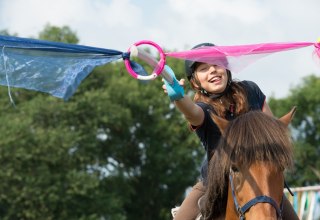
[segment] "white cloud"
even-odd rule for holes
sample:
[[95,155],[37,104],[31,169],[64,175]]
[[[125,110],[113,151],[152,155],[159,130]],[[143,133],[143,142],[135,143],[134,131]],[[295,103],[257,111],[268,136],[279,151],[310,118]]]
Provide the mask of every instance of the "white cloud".
[[249,24],[256,23],[263,19],[266,15],[266,11],[259,7],[258,1],[252,0],[231,0],[233,1],[219,0],[214,1],[210,0],[200,0],[196,1],[192,0],[169,0],[168,3],[173,8],[175,12],[181,14],[181,16],[186,17],[190,20],[200,21],[202,20],[206,23],[206,19],[213,20],[213,19],[218,20],[225,17],[229,17],[235,20],[235,21]]
[[126,29],[129,33],[134,28],[142,25],[142,10],[127,0],[108,1],[98,0],[93,1],[87,0],[4,0],[0,13],[2,22],[0,24],[3,28],[8,29],[12,32],[17,32],[21,36],[25,37],[36,36],[44,27],[48,23],[59,26],[67,25],[77,32],[80,37],[82,42],[89,43],[94,43],[95,40],[104,37],[104,41],[108,41],[108,37],[118,39],[117,34],[126,35]]
[[[3,8],[1,10],[2,19],[5,20],[5,24],[6,28],[15,32],[21,33],[25,36],[30,35],[34,35],[38,32],[43,29],[44,25],[49,22],[55,25],[63,25],[67,23],[70,23],[71,19],[77,17],[77,11],[67,5],[64,4],[62,0],[51,1],[31,0],[26,1],[20,0],[8,1],[10,0],[5,0],[3,4]],[[75,4],[77,2],[74,0],[69,1]]]

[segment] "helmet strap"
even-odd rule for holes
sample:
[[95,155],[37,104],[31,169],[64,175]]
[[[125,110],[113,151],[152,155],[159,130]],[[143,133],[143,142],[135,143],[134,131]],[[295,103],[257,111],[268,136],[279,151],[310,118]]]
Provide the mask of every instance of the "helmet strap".
[[231,79],[228,79],[228,83],[227,83],[226,87],[223,92],[219,93],[210,93],[206,91],[206,90],[201,87],[200,88],[200,92],[211,99],[215,99],[220,98],[225,94],[228,92],[232,82]]

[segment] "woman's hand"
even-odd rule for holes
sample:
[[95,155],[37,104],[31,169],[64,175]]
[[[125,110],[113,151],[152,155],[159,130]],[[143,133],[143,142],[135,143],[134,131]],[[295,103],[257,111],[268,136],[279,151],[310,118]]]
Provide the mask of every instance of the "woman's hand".
[[164,86],[163,84],[162,88],[164,91],[169,97],[171,101],[175,103],[176,107],[180,110],[181,113],[183,113],[186,119],[191,125],[196,126],[201,125],[204,119],[204,113],[201,107],[194,103],[189,96],[184,96],[184,90],[185,80],[183,79],[177,80],[174,74],[174,73],[170,67],[166,65],[165,67],[165,71],[173,78],[173,82],[171,84],[164,79],[163,78]]
[[[164,70],[166,75],[171,78],[170,82],[168,82],[165,78],[164,80],[164,84],[163,88],[165,92],[169,97],[171,101],[176,101],[182,99],[184,96],[184,90],[183,86],[181,86],[179,81],[177,80],[173,71],[168,65],[165,65]],[[179,80],[183,83],[184,85],[184,81]]]
[[[184,87],[185,83],[185,79],[181,79],[178,81],[180,86]],[[167,88],[165,84],[163,84],[162,87],[162,89],[165,91],[163,92],[167,94],[168,92],[167,93]],[[164,82],[164,79],[161,80]]]

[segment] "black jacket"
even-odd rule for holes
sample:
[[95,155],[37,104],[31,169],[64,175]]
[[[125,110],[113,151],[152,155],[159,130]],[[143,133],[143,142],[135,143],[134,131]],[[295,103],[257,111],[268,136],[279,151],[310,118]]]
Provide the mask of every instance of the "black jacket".
[[[212,120],[208,112],[213,109],[209,104],[201,102],[195,103],[200,106],[204,110],[205,116],[203,123],[198,127],[197,127],[195,131],[199,138],[203,146],[206,151],[206,157],[203,162],[201,168],[201,176],[205,184],[206,182],[208,165],[208,161],[210,157],[216,148],[218,144],[221,134],[216,124]],[[254,82],[250,81],[240,81],[241,84],[247,93],[247,97],[249,105],[249,111],[254,110],[262,110],[266,97],[260,89]],[[232,120],[233,117],[231,115],[227,115],[227,120]]]

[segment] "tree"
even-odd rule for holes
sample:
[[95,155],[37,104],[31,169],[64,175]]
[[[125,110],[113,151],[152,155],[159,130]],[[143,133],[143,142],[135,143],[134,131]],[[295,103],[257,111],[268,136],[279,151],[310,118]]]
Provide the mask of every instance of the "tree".
[[293,106],[297,106],[297,110],[291,128],[294,142],[295,164],[294,172],[291,172],[287,177],[288,181],[297,186],[306,185],[311,185],[319,182],[319,173],[316,171],[320,170],[320,162],[318,159],[320,156],[320,119],[319,115],[320,111],[320,98],[318,94],[320,93],[320,78],[314,75],[306,76],[302,81],[301,84],[291,89],[290,94],[285,98],[279,99],[271,98],[269,102],[271,108],[277,116],[281,116]]
[[4,30],[0,30],[0,35],[11,36],[17,36],[17,33],[11,33],[6,29],[2,29]]
[[38,38],[44,40],[60,42],[75,44],[76,44],[80,41],[79,40],[75,32],[71,30],[68,26],[59,27],[50,25],[51,24],[47,24],[44,29],[44,30],[40,32]]
[[[96,68],[83,82],[74,96],[66,102],[42,93],[12,88],[12,95],[16,105],[16,109],[9,103],[5,87],[0,88],[0,109],[2,113],[0,117],[0,163],[4,166],[0,171],[0,219],[108,219],[131,220],[170,219],[170,209],[182,201],[186,187],[192,185],[198,175],[198,166],[202,157],[200,144],[194,134],[189,131],[184,119],[172,106],[168,98],[162,91],[160,78],[146,84],[134,79],[127,74],[123,64],[119,62]],[[183,68],[182,62],[168,60],[178,74]],[[55,39],[62,39],[57,35]]]

